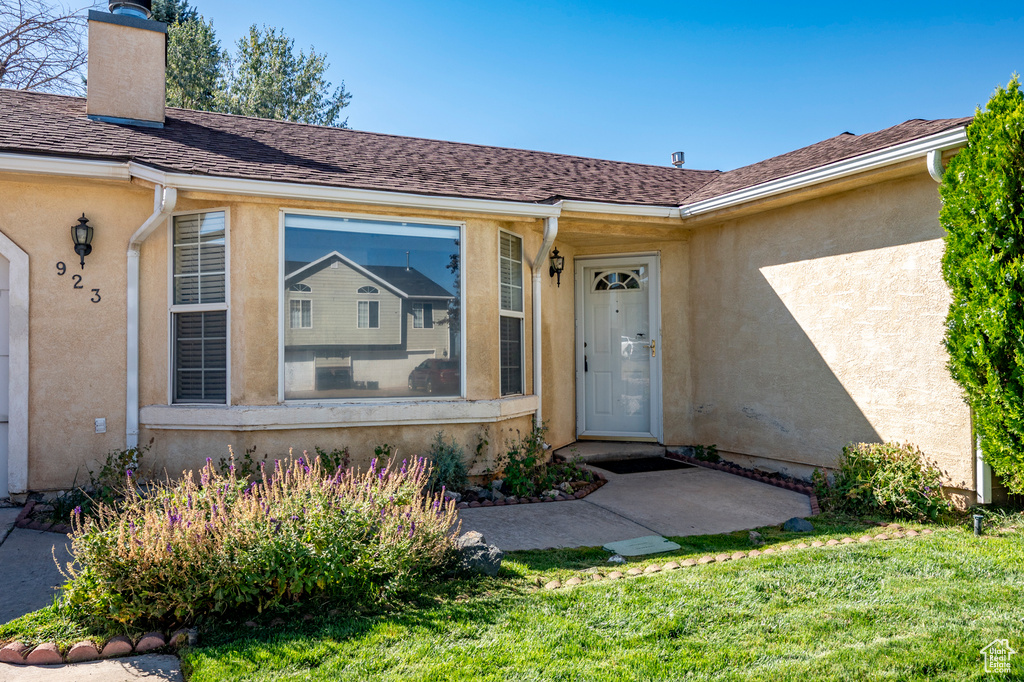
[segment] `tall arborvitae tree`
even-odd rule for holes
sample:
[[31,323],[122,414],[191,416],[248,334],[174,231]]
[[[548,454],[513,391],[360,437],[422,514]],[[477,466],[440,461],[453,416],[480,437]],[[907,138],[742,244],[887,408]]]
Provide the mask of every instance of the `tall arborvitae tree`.
[[953,378],[963,387],[967,401],[974,412],[974,421],[985,459],[1013,493],[1024,493],[1024,96],[1016,75],[1005,88],[999,88],[967,129],[968,145],[951,161],[940,188],[943,204],[939,218],[946,231],[943,274],[952,294],[945,339]]

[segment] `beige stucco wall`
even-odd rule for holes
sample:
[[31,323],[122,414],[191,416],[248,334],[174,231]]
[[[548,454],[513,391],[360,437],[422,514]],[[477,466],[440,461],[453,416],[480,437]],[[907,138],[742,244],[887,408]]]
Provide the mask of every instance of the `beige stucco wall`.
[[[947,371],[942,339],[948,292],[941,276],[942,230],[938,222],[939,201],[936,183],[923,173],[699,229],[692,235],[689,307],[692,313],[693,437],[700,444],[714,443],[724,451],[778,460],[798,473],[809,467],[834,465],[843,445],[852,441],[910,441],[939,463],[951,487],[973,489],[969,413]],[[679,314],[685,314],[685,302],[679,301]]]
[[[77,475],[78,483],[88,482],[88,470],[96,456],[123,445],[125,436],[125,326],[126,248],[130,235],[152,211],[152,191],[145,189],[132,189],[121,183],[80,182],[24,176],[0,176],[0,230],[28,254],[30,263],[29,374],[29,489],[40,489],[71,485]],[[93,251],[82,270],[71,239],[70,228],[84,212],[94,229]],[[94,434],[95,418],[106,418],[106,434]],[[57,262],[66,264],[66,275],[58,275]],[[74,275],[81,275],[81,289],[74,289]],[[99,289],[100,302],[93,303],[93,288]]]
[[[542,261],[544,414],[553,446],[572,443],[576,429],[574,257],[657,252],[661,262],[664,441],[671,444],[715,443],[724,451],[779,461],[783,467],[831,465],[843,444],[852,440],[911,440],[940,462],[952,486],[972,488],[969,419],[957,391],[946,373],[940,337],[948,297],[937,266],[942,250],[936,185],[922,173],[717,223],[705,219],[699,228],[687,229],[679,219],[626,220],[615,216],[563,216],[556,245],[567,260],[560,288]],[[125,378],[125,249],[130,236],[152,211],[152,188],[127,184],[25,176],[0,177],[0,229],[31,256],[30,489],[60,488],[85,479],[87,465],[124,442]],[[227,210],[230,271],[230,402],[233,407],[278,405],[279,237],[281,210],[291,209],[465,221],[466,397],[474,401],[500,398],[498,248],[500,229],[524,237],[525,391],[532,392],[532,286],[528,262],[541,246],[542,221],[314,202],[289,202],[182,192],[177,211]],[[273,456],[295,449],[349,447],[355,463],[367,462],[375,446],[387,441],[409,455],[422,453],[439,427],[428,424],[230,431],[153,428],[143,423],[140,442],[155,438],[150,461],[173,473],[225,455],[227,446]],[[141,249],[140,404],[167,405],[169,369],[168,232],[160,226]],[[528,415],[488,422],[444,425],[471,454],[480,436],[489,441],[488,458],[498,455],[513,431],[528,431]],[[68,229],[83,210],[97,228],[93,252],[80,272]],[[95,417],[107,418],[107,434],[93,434]],[[72,290],[71,274],[83,274],[83,290]],[[57,259],[68,265],[66,276],[56,275]],[[92,288],[100,288],[102,302],[91,304]]]

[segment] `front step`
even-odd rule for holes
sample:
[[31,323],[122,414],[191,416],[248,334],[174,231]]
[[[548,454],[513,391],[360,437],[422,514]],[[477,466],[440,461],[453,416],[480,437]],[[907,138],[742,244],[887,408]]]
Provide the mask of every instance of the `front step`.
[[575,458],[584,463],[590,463],[609,460],[660,457],[665,456],[666,450],[665,446],[652,443],[638,442],[579,441],[554,451],[554,457],[562,461],[569,461]]

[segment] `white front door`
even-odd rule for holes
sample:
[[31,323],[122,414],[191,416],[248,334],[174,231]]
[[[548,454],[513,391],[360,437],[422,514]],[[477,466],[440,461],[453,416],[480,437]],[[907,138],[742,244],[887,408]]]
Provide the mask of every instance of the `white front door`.
[[579,437],[626,439],[661,440],[661,383],[658,257],[653,255],[592,259],[576,259],[577,355],[577,433]]

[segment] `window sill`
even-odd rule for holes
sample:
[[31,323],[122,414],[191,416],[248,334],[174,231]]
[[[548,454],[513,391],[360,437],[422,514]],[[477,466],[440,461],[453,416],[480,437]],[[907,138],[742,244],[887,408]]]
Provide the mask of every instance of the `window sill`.
[[141,427],[160,430],[213,430],[246,431],[324,428],[344,428],[388,425],[447,424],[496,422],[532,414],[538,408],[538,399],[534,394],[493,400],[467,401],[434,401],[387,403],[296,404],[267,406],[184,405],[154,405],[143,407],[140,412]]

